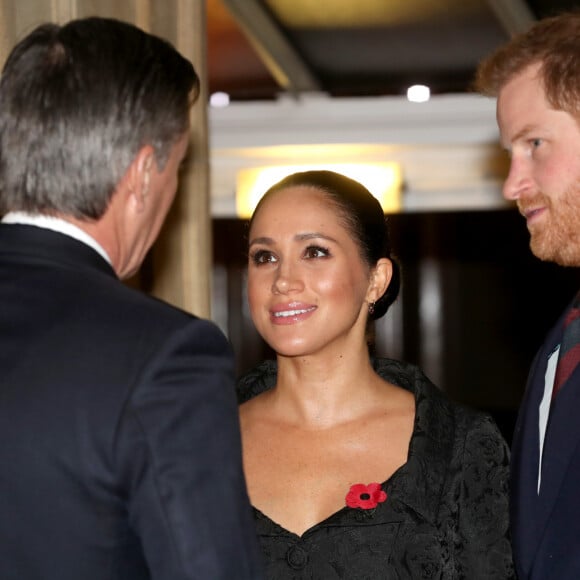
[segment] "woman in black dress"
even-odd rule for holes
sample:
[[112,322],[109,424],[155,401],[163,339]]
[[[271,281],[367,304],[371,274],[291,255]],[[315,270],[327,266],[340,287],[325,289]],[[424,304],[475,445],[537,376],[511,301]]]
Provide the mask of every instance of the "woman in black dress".
[[267,361],[239,380],[240,413],[247,482],[269,579],[371,580],[380,579],[505,579],[514,577],[508,531],[508,449],[491,418],[450,402],[416,367],[393,360],[370,358],[366,339],[368,321],[383,316],[399,292],[399,269],[392,257],[384,215],[378,202],[361,184],[327,170],[293,174],[268,190],[255,210],[249,232],[248,300],[255,327],[277,354],[276,362]]

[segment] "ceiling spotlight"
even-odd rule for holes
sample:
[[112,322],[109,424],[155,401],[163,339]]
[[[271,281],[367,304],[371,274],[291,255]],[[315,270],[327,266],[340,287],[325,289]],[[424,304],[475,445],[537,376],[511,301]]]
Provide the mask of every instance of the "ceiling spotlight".
[[210,106],[217,108],[222,108],[228,106],[230,102],[230,98],[228,94],[224,92],[216,92],[210,95]]
[[413,85],[407,89],[407,97],[408,101],[418,103],[427,102],[430,98],[430,90],[428,86],[422,85]]

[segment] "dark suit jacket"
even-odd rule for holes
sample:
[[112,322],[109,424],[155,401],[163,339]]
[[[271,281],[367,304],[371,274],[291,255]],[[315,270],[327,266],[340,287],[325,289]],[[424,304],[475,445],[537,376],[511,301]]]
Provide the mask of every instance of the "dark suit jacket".
[[546,367],[549,356],[560,342],[564,314],[547,336],[533,363],[515,431],[512,449],[511,517],[514,552],[519,578],[523,580],[580,580],[580,368],[577,368],[552,405],[544,443],[541,491],[537,494],[537,485],[539,458],[539,405],[543,396]]
[[252,579],[260,577],[254,528],[243,477],[231,352],[226,340],[214,325],[125,287],[116,277],[110,266],[91,248],[67,236],[36,227],[0,224],[0,579],[5,580],[41,580]]

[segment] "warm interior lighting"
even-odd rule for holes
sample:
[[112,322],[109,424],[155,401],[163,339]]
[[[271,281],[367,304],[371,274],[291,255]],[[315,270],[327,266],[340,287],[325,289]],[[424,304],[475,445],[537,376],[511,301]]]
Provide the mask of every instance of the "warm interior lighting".
[[334,171],[356,180],[363,184],[379,201],[385,213],[393,213],[399,211],[401,206],[402,172],[399,164],[392,162],[387,163],[357,164],[291,165],[244,169],[239,172],[237,178],[236,204],[238,217],[245,219],[249,218],[262,195],[274,184],[285,177],[295,172],[324,169]]

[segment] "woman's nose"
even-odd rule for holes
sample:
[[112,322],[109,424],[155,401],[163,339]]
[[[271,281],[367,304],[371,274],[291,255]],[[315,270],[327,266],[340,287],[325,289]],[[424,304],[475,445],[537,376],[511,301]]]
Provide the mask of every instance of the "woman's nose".
[[290,292],[302,290],[304,286],[295,268],[291,268],[287,266],[281,266],[277,273],[272,286],[272,292],[275,294],[286,294]]

